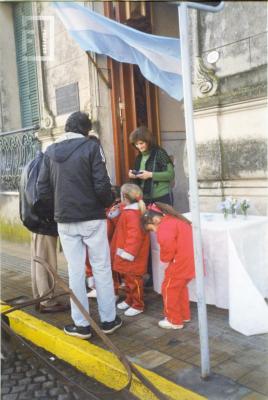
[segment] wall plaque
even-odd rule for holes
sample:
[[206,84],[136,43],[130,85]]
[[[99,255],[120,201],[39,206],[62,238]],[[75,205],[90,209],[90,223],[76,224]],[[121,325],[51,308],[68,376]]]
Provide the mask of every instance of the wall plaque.
[[78,82],[71,84],[56,89],[56,101],[57,115],[61,115],[81,110],[80,109],[79,102],[79,97]]

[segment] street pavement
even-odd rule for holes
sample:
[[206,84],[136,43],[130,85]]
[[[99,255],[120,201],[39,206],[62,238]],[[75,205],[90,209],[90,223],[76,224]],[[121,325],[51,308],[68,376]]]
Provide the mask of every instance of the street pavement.
[[[31,347],[49,362],[49,365],[46,364],[28,348],[13,337],[2,335],[6,337],[2,340],[1,347],[5,354],[1,364],[1,399],[4,400],[49,400],[124,400],[126,397],[109,389],[90,378],[64,362],[53,357],[53,355],[29,343]],[[66,381],[63,376],[67,376],[72,382]],[[50,365],[56,367],[60,373],[56,372]],[[71,383],[75,382],[78,386]]]
[[[268,399],[268,334],[247,337],[236,332],[229,327],[228,320],[228,310],[219,309],[213,306],[208,306],[208,322],[211,370],[211,377],[207,380],[201,380],[200,375],[200,357],[197,312],[196,303],[191,303],[192,321],[179,331],[167,331],[158,327],[157,322],[163,317],[161,296],[149,289],[145,289],[145,299],[146,309],[144,313],[132,318],[125,317],[122,312],[118,312],[122,317],[124,324],[122,328],[109,338],[134,362],[180,385],[204,396],[211,400],[263,400]],[[1,275],[2,291],[1,295],[2,299],[23,295],[31,297],[30,260],[30,248],[26,245],[2,242],[2,262]],[[71,322],[70,313],[46,314],[39,314],[32,306],[23,310],[59,328]],[[64,256],[59,254],[59,275],[67,280],[67,268]],[[96,300],[90,299],[91,315],[98,321]],[[90,341],[98,346],[105,347],[99,338],[95,334]]]

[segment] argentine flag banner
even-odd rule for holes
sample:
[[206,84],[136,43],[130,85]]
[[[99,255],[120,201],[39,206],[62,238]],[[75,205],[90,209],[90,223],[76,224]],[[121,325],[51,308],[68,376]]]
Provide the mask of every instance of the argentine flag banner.
[[148,80],[162,89],[174,99],[181,100],[183,96],[180,51],[180,43],[179,39],[148,34],[137,30],[105,17],[100,14],[93,11],[89,8],[73,2],[57,2],[53,4],[56,9],[57,14],[74,40],[85,50],[108,56],[119,62],[134,64],[138,65],[143,76]]

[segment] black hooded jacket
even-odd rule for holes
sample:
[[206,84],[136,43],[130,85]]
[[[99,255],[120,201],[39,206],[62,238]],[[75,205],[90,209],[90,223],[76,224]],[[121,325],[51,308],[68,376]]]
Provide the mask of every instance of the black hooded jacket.
[[99,141],[93,138],[83,137],[83,135],[71,133],[67,133],[64,138],[60,142],[50,145],[45,153],[39,176],[37,185],[38,197],[43,204],[48,200],[52,191],[54,202],[54,218],[56,222],[62,223],[66,223],[100,219],[106,219],[105,208],[111,205],[113,201],[110,179],[107,172],[104,155],[101,147]]

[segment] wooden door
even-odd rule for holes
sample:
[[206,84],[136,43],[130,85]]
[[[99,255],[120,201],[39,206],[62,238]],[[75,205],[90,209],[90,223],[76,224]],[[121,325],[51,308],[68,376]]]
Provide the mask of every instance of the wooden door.
[[[116,173],[116,183],[120,185],[128,180],[128,170],[133,168],[136,151],[129,143],[129,134],[137,127],[141,125],[146,125],[152,132],[155,137],[155,142],[159,144],[160,135],[158,105],[157,88],[145,79],[141,73],[138,66],[124,63],[120,63],[108,58],[108,66],[110,73],[112,86],[111,93],[112,113],[114,140],[115,161]],[[128,1],[120,2],[117,1],[113,2],[105,2],[105,15],[120,22],[150,34],[151,30],[150,7],[150,2],[138,2]]]

